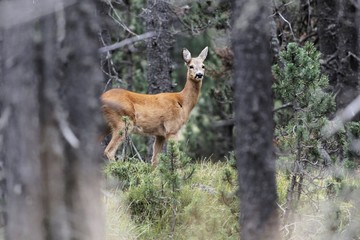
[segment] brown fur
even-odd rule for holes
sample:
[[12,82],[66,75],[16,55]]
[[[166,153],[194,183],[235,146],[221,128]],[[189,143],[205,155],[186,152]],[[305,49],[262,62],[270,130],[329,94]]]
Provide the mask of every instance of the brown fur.
[[[187,120],[191,111],[197,103],[200,92],[204,71],[204,67],[203,62],[207,56],[208,48],[206,47],[197,58],[191,58],[190,52],[186,49],[183,50],[183,57],[187,65],[187,80],[183,91],[172,93],[162,93],[153,95],[136,93],[122,89],[112,89],[102,94],[101,99],[103,105],[102,108],[105,118],[112,131],[112,138],[104,152],[109,160],[114,160],[117,149],[124,139],[127,134],[133,133],[151,135],[156,136],[153,148],[152,165],[157,165],[157,154],[161,151],[164,144],[168,139],[174,139]],[[198,77],[200,73],[202,77]],[[126,115],[127,119],[123,119]]]

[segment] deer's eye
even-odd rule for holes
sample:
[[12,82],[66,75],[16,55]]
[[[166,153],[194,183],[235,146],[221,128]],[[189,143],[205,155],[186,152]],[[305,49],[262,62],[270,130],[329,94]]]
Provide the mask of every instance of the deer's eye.
[[194,69],[194,66],[192,65],[189,66],[190,69]]
[[202,68],[205,69],[205,67],[206,66],[202,65]]

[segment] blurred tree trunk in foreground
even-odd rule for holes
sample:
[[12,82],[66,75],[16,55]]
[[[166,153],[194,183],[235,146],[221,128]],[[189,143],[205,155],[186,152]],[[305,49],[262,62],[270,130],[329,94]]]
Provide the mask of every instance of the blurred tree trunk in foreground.
[[233,30],[232,35],[232,40],[234,55],[235,105],[236,149],[237,166],[239,175],[240,217],[241,240],[250,240],[279,239],[279,222],[276,203],[277,195],[275,176],[275,161],[272,142],[273,136],[273,117],[271,60],[269,39],[271,39],[269,21],[270,7],[266,0],[253,1],[249,0],[234,1],[232,21]]
[[[76,2],[69,6],[64,6],[65,2],[60,1],[37,1],[26,5],[32,12],[33,19],[21,24],[14,25],[3,30],[2,56],[0,83],[0,123],[0,154],[5,163],[5,211],[6,219],[5,234],[7,239],[26,240],[57,239],[103,239],[103,235],[100,189],[99,150],[96,142],[100,120],[98,100],[101,81],[101,74],[98,67],[96,52],[97,48],[97,26],[95,14],[95,1],[86,1]],[[16,5],[9,9],[15,11]],[[42,17],[35,21],[37,15]]]
[[3,38],[2,53],[0,93],[1,111],[1,158],[4,162],[5,170],[5,184],[4,189],[6,200],[4,212],[6,228],[6,235],[7,239],[43,239],[42,232],[43,228],[42,223],[43,219],[42,196],[41,163],[39,158],[40,150],[39,146],[40,130],[38,115],[39,110],[38,101],[38,89],[36,75],[36,69],[34,61],[35,51],[33,44],[33,25],[30,23],[26,23],[3,32]]

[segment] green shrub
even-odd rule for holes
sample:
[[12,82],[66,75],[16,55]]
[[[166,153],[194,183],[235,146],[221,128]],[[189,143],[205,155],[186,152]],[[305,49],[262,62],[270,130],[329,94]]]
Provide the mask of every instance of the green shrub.
[[130,213],[139,233],[138,239],[238,239],[239,232],[238,223],[238,212],[239,204],[236,194],[237,183],[236,170],[228,162],[215,164],[207,162],[194,164],[180,151],[174,142],[169,142],[167,154],[159,156],[159,166],[155,168],[141,162],[118,162],[109,164],[105,169],[106,173],[128,183],[123,193]]
[[285,49],[279,53],[279,64],[273,65],[273,72],[275,79],[273,86],[275,98],[275,135],[278,151],[282,157],[278,159],[279,164],[286,167],[285,171],[289,180],[286,192],[279,192],[281,200],[284,201],[284,207],[285,211],[283,220],[285,225],[290,224],[294,219],[295,213],[302,204],[312,199],[314,193],[320,192],[320,188],[319,182],[323,176],[323,172],[325,167],[331,164],[331,159],[336,157],[336,151],[332,151],[332,147],[338,148],[336,136],[326,139],[322,138],[322,130],[327,122],[327,118],[335,109],[335,96],[324,91],[329,86],[327,77],[321,74],[320,63],[320,54],[316,49],[313,44],[308,42],[302,47],[295,43],[289,43]]
[[152,171],[152,169],[150,165],[146,163],[138,161],[117,161],[109,163],[105,168],[104,171],[106,175],[110,175],[117,178],[117,179],[121,181],[122,184],[124,189],[128,188],[132,185],[136,186],[140,184],[143,177],[146,176],[151,175]]
[[328,78],[320,73],[320,54],[311,43],[306,43],[304,47],[300,47],[295,43],[289,43],[286,50],[280,52],[280,60],[281,64],[273,65],[273,72],[276,80],[273,86],[277,106],[289,106],[280,109],[275,112],[276,131],[275,129],[276,138],[279,140],[279,146],[281,150],[293,152],[295,155],[299,148],[298,144],[299,140],[303,146],[308,146],[304,152],[310,159],[319,157],[318,146],[323,143],[321,137],[321,130],[327,121],[327,115],[331,113],[335,110],[335,100],[334,95],[324,92],[324,88],[328,87]]

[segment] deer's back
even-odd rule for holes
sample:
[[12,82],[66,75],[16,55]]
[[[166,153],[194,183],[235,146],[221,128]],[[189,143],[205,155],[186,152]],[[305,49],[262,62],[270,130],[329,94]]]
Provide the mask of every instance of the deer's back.
[[153,95],[136,93],[122,89],[112,89],[102,94],[101,99],[104,105],[103,109],[107,120],[110,121],[119,121],[121,116],[128,116],[134,125],[133,131],[140,134],[145,134],[161,136],[166,136],[176,134],[184,124],[187,118],[187,114],[183,107],[183,101],[182,96],[178,93],[162,93]]

